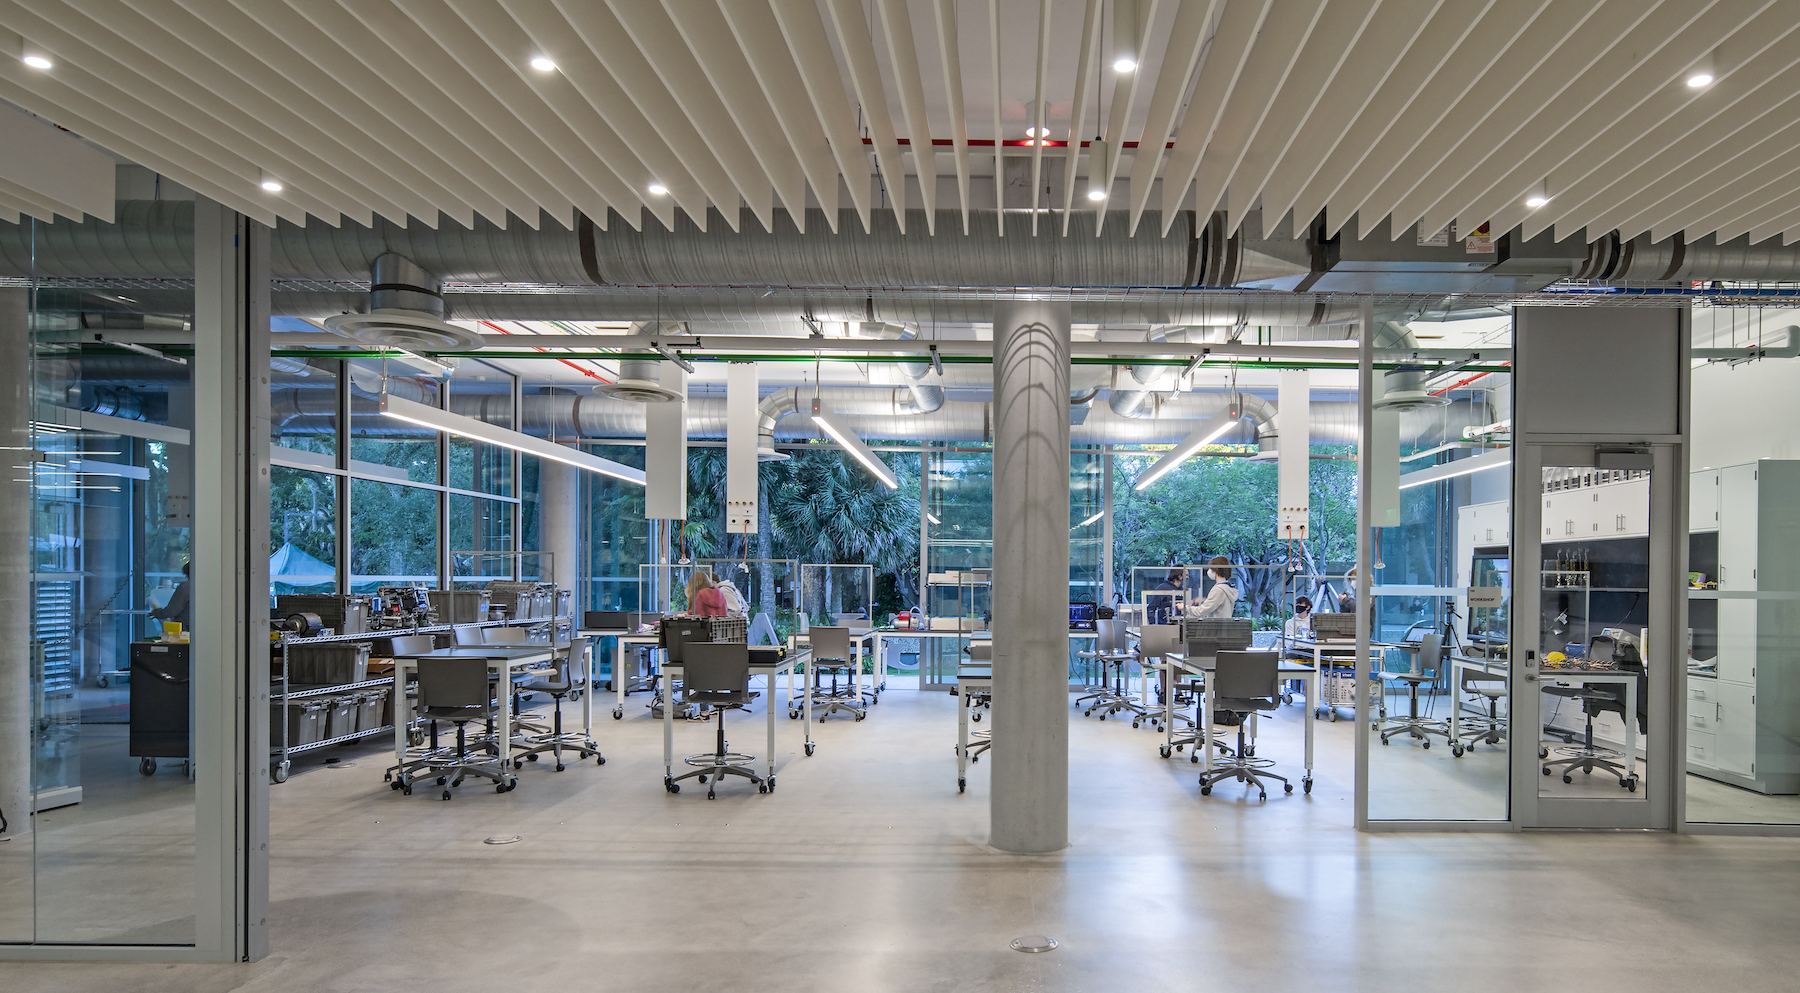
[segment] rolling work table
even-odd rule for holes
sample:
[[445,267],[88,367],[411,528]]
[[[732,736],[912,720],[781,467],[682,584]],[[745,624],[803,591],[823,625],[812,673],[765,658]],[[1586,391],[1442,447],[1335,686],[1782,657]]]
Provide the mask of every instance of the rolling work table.
[[1454,754],[1460,756],[1461,750],[1465,747],[1460,739],[1459,723],[1462,709],[1462,704],[1458,697],[1462,683],[1463,670],[1474,670],[1503,679],[1509,676],[1509,661],[1501,659],[1475,659],[1453,654],[1449,656],[1451,696],[1451,703],[1449,723],[1449,739]]
[[[966,767],[971,761],[970,722],[971,702],[979,694],[991,692],[992,684],[992,666],[987,664],[965,664],[959,666],[957,677],[957,688],[959,721],[958,742],[956,749],[958,764],[958,793],[966,792]],[[976,732],[979,739],[975,744],[976,750],[985,750],[992,745],[992,725],[984,732]]]
[[[750,676],[766,676],[767,744],[767,781],[771,793],[775,785],[776,710],[777,706],[775,696],[776,676],[785,673],[789,678],[789,693],[791,702],[795,669],[810,660],[810,651],[788,652],[779,662],[762,662],[753,657],[749,669]],[[684,668],[682,663],[665,660],[660,668],[666,684],[663,711],[665,774],[665,787],[673,782],[673,765],[674,753],[673,738],[675,702],[673,684]],[[803,729],[804,751],[807,756],[814,754],[815,744],[810,737],[811,694],[803,693],[802,707],[805,719],[800,722]]]

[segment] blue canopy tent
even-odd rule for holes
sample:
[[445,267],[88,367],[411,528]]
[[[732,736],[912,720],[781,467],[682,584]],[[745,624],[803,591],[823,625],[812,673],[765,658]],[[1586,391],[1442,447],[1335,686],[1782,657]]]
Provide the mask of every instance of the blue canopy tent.
[[289,542],[285,542],[270,558],[269,572],[272,595],[291,593],[329,593],[335,591],[336,571],[334,567],[320,560]]

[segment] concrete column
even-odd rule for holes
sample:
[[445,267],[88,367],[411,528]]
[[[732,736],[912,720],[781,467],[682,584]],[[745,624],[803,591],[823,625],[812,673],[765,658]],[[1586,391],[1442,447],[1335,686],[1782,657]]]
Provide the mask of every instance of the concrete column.
[[540,551],[551,552],[549,579],[559,587],[575,591],[576,610],[581,610],[586,602],[585,576],[582,564],[581,521],[581,469],[547,459],[540,459],[538,482],[540,506]]
[[[31,486],[28,473],[11,468],[24,465],[32,442],[30,430],[30,351],[27,289],[0,289],[0,369],[0,452],[6,456],[6,472],[0,473],[0,599],[14,608],[0,612],[0,808],[9,822],[8,836],[21,839],[30,835],[31,654],[30,581]],[[30,900],[28,887],[14,899]],[[8,909],[0,918],[12,918],[14,908]],[[29,919],[29,903],[25,904],[25,919]],[[0,935],[14,941],[17,935]]]
[[993,630],[993,730],[990,844],[1002,851],[1022,854],[1055,852],[1068,846],[1068,782],[1067,587],[1069,572],[1069,449],[1070,309],[1069,304],[1026,301],[997,304],[994,323]]

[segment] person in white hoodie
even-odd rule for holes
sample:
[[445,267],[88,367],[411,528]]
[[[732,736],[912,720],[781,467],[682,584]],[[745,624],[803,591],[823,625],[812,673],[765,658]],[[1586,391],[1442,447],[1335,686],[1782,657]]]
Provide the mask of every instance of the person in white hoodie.
[[1192,619],[1228,618],[1232,616],[1239,593],[1231,584],[1232,569],[1227,558],[1215,555],[1208,564],[1208,573],[1215,582],[1204,600],[1187,608],[1185,618]]

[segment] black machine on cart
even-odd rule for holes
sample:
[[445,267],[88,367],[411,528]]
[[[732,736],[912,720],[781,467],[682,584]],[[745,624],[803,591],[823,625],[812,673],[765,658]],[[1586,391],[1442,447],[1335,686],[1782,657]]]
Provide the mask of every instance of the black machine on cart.
[[139,772],[145,776],[154,775],[158,758],[181,759],[191,768],[190,737],[192,699],[191,692],[192,667],[189,643],[134,642],[130,647],[129,754],[139,758]]

